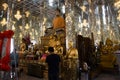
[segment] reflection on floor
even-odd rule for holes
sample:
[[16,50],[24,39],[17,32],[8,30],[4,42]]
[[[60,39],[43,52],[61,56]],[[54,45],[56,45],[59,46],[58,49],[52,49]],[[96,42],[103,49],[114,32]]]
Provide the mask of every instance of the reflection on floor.
[[[114,75],[106,73],[103,73],[101,74],[94,79],[92,80],[120,80],[120,75]],[[21,74],[21,77],[20,75],[19,80],[43,80],[45,79],[36,78],[38,77],[29,76],[25,74]],[[83,75],[81,80],[86,80]]]

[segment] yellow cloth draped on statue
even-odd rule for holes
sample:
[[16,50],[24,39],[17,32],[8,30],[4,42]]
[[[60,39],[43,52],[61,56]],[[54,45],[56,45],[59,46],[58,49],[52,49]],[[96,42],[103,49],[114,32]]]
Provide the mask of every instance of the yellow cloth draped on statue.
[[62,28],[66,27],[65,26],[65,21],[63,17],[59,16],[58,16],[54,18],[53,21],[53,29]]

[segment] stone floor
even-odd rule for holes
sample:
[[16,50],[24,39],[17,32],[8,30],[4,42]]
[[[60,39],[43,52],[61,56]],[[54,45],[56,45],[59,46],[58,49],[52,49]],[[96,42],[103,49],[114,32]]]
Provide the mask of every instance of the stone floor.
[[120,80],[120,75],[116,75],[108,74],[100,74],[99,76],[94,79],[95,80]]
[[[91,79],[94,80],[120,80],[120,75],[114,75],[106,73],[101,73],[101,74],[96,77],[97,78]],[[19,80],[44,80],[46,79],[41,79],[36,77],[25,75],[27,74],[22,74],[20,78],[19,76]],[[82,75],[82,79],[80,80],[88,80],[86,79],[85,79],[84,75]]]

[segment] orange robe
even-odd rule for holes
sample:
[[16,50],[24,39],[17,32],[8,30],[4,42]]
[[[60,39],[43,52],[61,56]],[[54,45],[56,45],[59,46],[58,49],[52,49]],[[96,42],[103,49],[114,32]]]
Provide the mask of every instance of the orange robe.
[[59,16],[57,18],[56,16],[53,20],[53,29],[64,28],[65,26],[65,21],[63,17]]

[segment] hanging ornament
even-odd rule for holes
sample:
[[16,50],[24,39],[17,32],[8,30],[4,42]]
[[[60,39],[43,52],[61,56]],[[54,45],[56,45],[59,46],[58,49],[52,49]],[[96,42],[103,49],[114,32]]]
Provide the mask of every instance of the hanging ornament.
[[87,20],[85,19],[84,18],[82,25],[86,27],[88,24]]
[[83,12],[86,12],[86,7],[84,6],[79,7],[81,8]]
[[3,3],[2,5],[4,10],[7,10],[8,6],[8,4],[7,3]]
[[12,30],[15,31],[15,27],[16,26],[12,25]]
[[31,12],[27,11],[25,13],[27,18],[28,16],[29,18],[30,13]]
[[6,18],[2,18],[4,19],[1,21],[2,26],[5,26],[7,23]]
[[118,10],[120,7],[120,1],[119,0],[115,2],[114,5]]
[[117,18],[117,20],[119,20],[120,22],[120,13]]
[[22,18],[22,17],[19,10],[17,10],[17,13],[13,16],[18,20]]
[[25,26],[26,29],[29,29],[30,28],[28,24],[28,22]]

